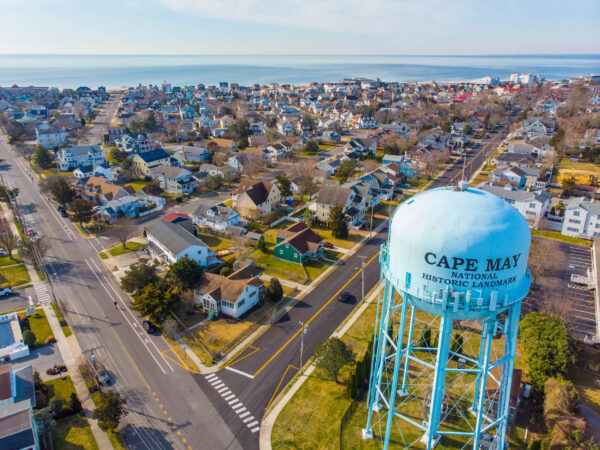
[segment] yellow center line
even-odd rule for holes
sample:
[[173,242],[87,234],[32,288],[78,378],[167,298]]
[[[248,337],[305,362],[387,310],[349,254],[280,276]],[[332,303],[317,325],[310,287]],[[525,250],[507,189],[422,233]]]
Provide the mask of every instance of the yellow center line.
[[[367,267],[379,254],[378,251],[365,265],[365,266],[356,272],[335,294],[305,323],[305,326],[309,325],[336,297],[339,293]],[[274,358],[278,356],[302,331],[302,328],[300,328],[286,341],[284,345],[279,348],[258,370],[253,376],[255,377],[266,367],[272,362]]]

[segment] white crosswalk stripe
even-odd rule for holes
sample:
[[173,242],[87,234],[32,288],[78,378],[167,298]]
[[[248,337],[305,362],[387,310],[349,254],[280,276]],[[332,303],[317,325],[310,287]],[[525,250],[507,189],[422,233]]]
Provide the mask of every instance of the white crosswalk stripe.
[[226,384],[217,376],[213,374],[211,374],[204,377],[215,390],[228,404],[236,414],[250,430],[253,434],[260,430],[260,426],[256,426],[259,422],[251,414],[244,405],[228,388]]
[[254,433],[260,430],[260,427],[256,427],[252,429],[251,432]]
[[34,291],[36,296],[39,303],[47,303],[51,301],[51,297],[46,283],[42,283],[44,284],[40,284],[34,285]]

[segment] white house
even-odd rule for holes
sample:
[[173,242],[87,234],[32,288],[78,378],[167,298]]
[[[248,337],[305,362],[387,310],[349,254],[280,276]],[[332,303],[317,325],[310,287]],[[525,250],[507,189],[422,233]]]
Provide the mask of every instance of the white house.
[[67,142],[67,133],[63,131],[57,127],[50,125],[46,123],[41,123],[36,129],[36,136],[38,144],[48,149],[52,149],[57,148]]
[[504,187],[485,184],[478,187],[479,188],[502,198],[518,210],[525,218],[529,223],[535,226],[539,223],[540,219],[546,215],[550,207],[551,197],[549,193],[543,190],[537,191],[533,191],[513,190],[510,186]]
[[193,216],[193,222],[195,225],[207,227],[215,231],[225,231],[228,226],[240,226],[240,214],[232,208],[228,207],[221,203],[222,204],[214,205],[209,207],[202,205],[198,208]]
[[263,282],[257,277],[258,273],[252,266],[246,266],[226,277],[211,273],[205,273],[200,281],[194,288],[194,292],[196,299],[196,303],[211,314],[223,314],[238,319],[255,306],[259,302],[264,286]]
[[588,239],[592,239],[596,236],[600,234],[600,203],[585,197],[578,197],[570,199],[565,208],[565,212],[562,230],[561,232],[563,235]]
[[207,245],[191,233],[176,223],[158,221],[149,226],[146,231],[150,253],[164,263],[171,265],[185,257],[195,261],[205,268],[218,262],[218,260],[213,252],[209,250]]
[[95,145],[73,146],[61,149],[58,153],[58,165],[61,171],[67,171],[81,166],[90,165],[100,165],[106,163],[106,156],[102,151],[99,146]]
[[292,124],[288,121],[283,121],[285,122],[281,122],[277,123],[277,128],[278,132],[284,136],[290,135],[293,134],[293,128]]
[[383,130],[384,131],[390,131],[396,133],[396,134],[405,135],[410,131],[410,127],[407,123],[401,122],[392,122],[394,123],[387,124],[383,124],[379,125],[379,129]]

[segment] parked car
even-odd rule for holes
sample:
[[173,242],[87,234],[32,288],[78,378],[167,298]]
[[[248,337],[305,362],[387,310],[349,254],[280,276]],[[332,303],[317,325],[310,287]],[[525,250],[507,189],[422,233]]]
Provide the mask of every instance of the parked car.
[[331,242],[325,241],[323,243],[324,248],[333,249],[334,247],[334,246]]
[[0,256],[8,256],[8,253],[2,248],[0,248]]
[[101,363],[97,362],[95,363],[96,371],[96,376],[98,380],[99,383],[103,386],[107,386],[111,384],[111,379],[110,375],[106,369]]
[[148,320],[144,320],[143,322],[142,320],[142,326],[147,333],[151,334],[155,332],[156,331],[156,327]]
[[57,210],[63,218],[64,217],[68,217],[68,213],[67,212],[63,207],[59,205],[57,208]]
[[11,287],[7,287],[7,288],[0,289],[0,297],[4,297],[13,294],[13,290]]
[[411,187],[411,185],[407,183],[408,184],[403,184],[401,187],[405,189],[410,189]]
[[26,230],[27,235],[31,237],[36,235],[36,233],[34,229],[30,227],[29,226]]
[[343,291],[337,296],[337,300],[340,302],[343,302],[350,298],[351,296],[351,294],[347,291]]

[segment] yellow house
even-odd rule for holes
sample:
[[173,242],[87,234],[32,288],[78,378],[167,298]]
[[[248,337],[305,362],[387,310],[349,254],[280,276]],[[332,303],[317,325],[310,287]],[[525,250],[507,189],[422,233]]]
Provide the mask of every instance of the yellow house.
[[133,162],[133,167],[136,173],[146,176],[150,175],[152,173],[153,169],[161,165],[170,166],[170,156],[164,149],[161,148],[134,155],[132,160]]
[[234,194],[239,194],[235,202],[234,207],[242,217],[248,218],[256,220],[271,212],[279,204],[281,197],[279,188],[273,183],[249,180],[243,180],[240,184]]

